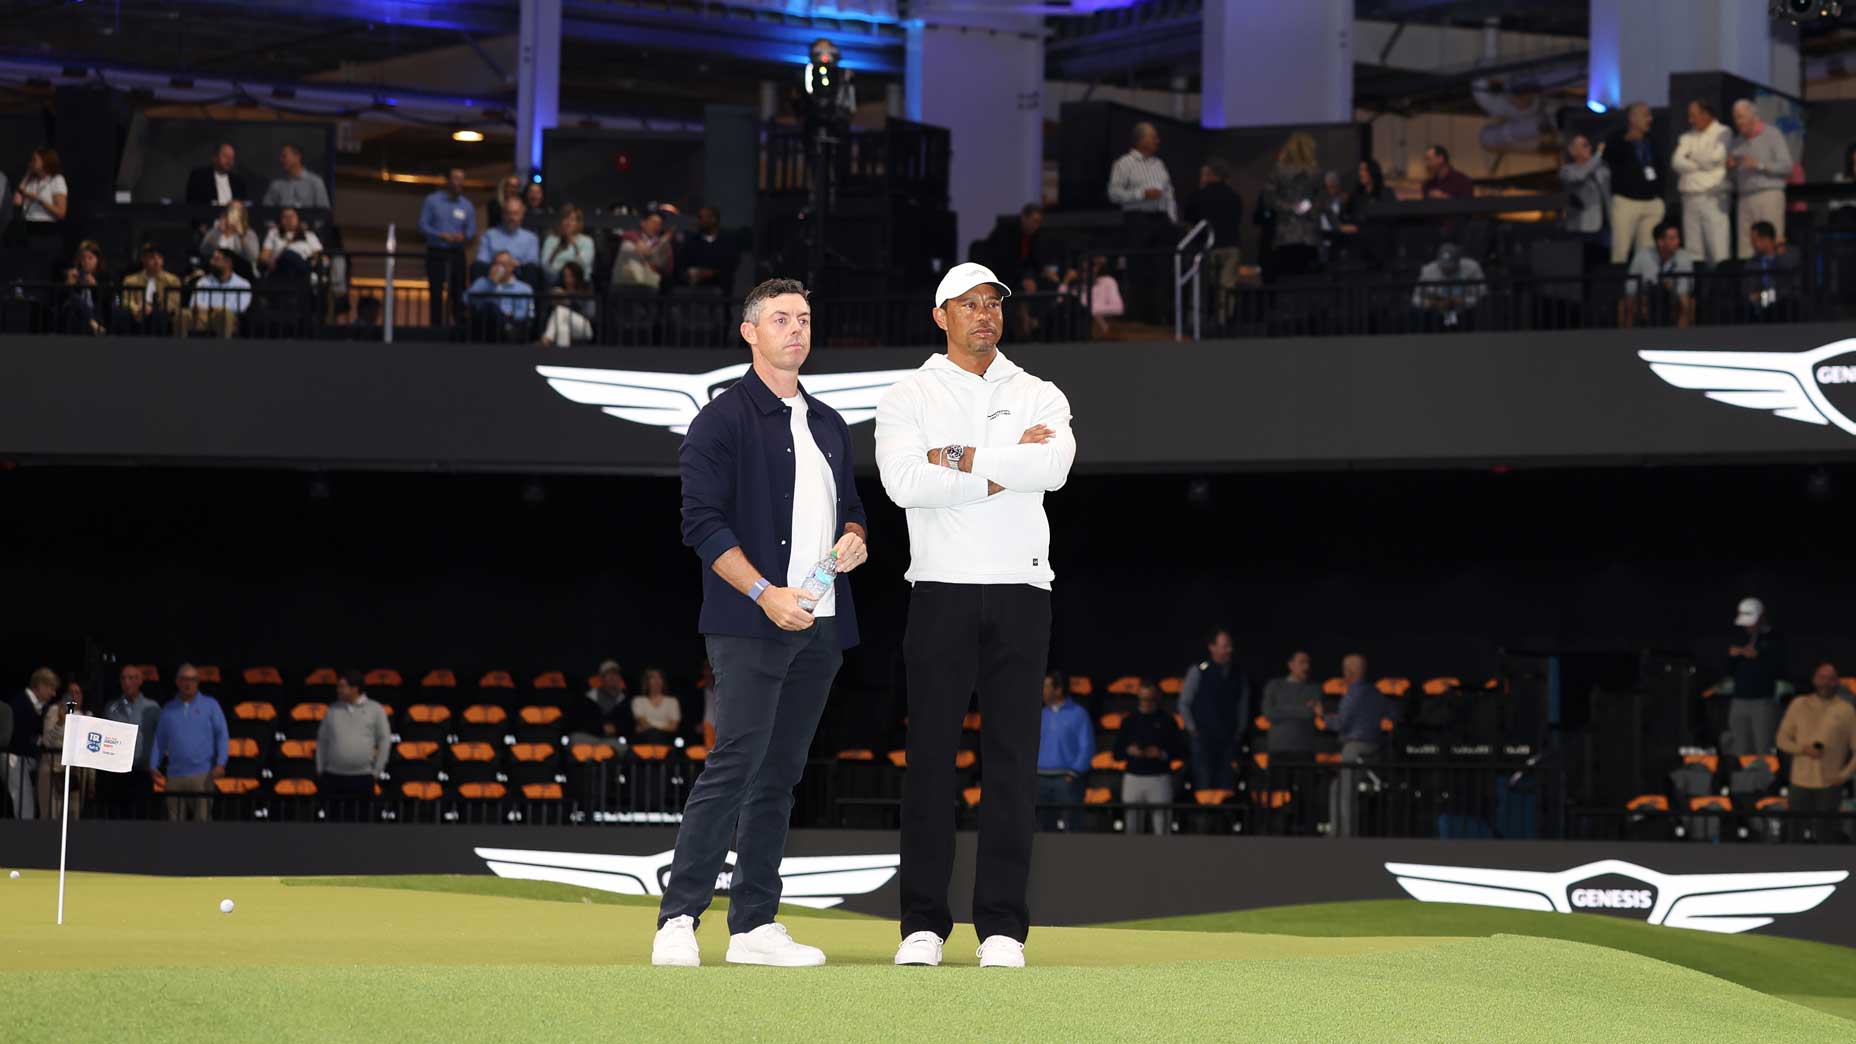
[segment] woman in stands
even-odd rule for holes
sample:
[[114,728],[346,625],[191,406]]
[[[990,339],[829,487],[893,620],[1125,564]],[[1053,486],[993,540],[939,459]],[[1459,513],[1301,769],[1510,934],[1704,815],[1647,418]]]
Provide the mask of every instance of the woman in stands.
[[613,273],[614,287],[629,286],[658,289],[674,269],[672,240],[665,228],[665,220],[661,213],[649,212],[641,218],[637,227],[622,232],[620,249]]
[[548,234],[542,245],[542,263],[552,284],[562,284],[563,269],[570,263],[577,264],[583,278],[594,270],[594,245],[591,237],[584,233],[584,214],[576,205],[569,204],[562,208],[556,229]]
[[297,210],[287,207],[280,212],[278,224],[267,231],[260,253],[258,266],[261,273],[267,275],[296,275],[308,277],[313,271],[324,248],[315,233],[304,227]]
[[[79,714],[85,711],[84,690],[79,682],[72,680],[66,683],[62,696],[47,707],[40,728],[40,748],[44,752],[39,759],[37,789],[38,816],[42,819],[58,819],[63,813],[62,755],[67,703],[76,704]],[[72,774],[70,784],[71,818],[79,818],[86,792],[94,790],[93,769],[76,769]]]
[[209,258],[217,249],[226,249],[237,259],[241,260],[246,270],[238,273],[247,278],[254,277],[261,252],[261,244],[255,232],[251,229],[246,209],[242,202],[234,200],[227,204],[222,215],[203,234],[198,252],[204,258]]
[[674,740],[681,723],[681,703],[666,691],[666,680],[661,670],[649,667],[642,676],[643,694],[633,698],[631,703],[635,737],[639,743],[668,743]]
[[35,248],[55,250],[54,256],[62,255],[65,223],[68,213],[68,190],[57,151],[48,145],[34,150],[29,160],[26,172],[13,194],[12,205],[24,225],[27,245]]
[[66,270],[65,283],[70,288],[64,301],[63,310],[65,332],[98,335],[105,333],[108,326],[108,298],[100,288],[110,280],[103,262],[101,246],[95,240],[85,240],[79,246],[71,266]]
[[1265,186],[1263,194],[1273,218],[1271,252],[1263,265],[1266,279],[1309,274],[1316,270],[1321,240],[1318,206],[1321,184],[1315,141],[1310,135],[1297,131],[1289,137],[1278,154],[1274,173]]
[[513,173],[504,177],[498,184],[495,196],[489,207],[489,213],[493,219],[493,225],[505,212],[505,203],[510,198],[522,199],[524,195],[524,184],[520,176]]
[[594,323],[597,305],[580,264],[576,261],[567,261],[561,270],[558,285],[551,291],[552,305],[540,342],[544,345],[564,346],[591,341],[594,336]]

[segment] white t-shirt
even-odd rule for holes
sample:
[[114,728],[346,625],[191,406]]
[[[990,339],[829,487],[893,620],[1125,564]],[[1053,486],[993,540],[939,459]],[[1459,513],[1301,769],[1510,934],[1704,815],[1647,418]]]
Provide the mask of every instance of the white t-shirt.
[[631,710],[635,721],[641,729],[669,732],[675,732],[680,724],[680,705],[675,698],[667,696],[659,703],[654,705],[650,697],[641,695],[633,698],[631,702]]
[[43,177],[29,177],[22,182],[21,190],[26,197],[21,212],[24,220],[31,222],[49,222],[58,220],[45,204],[60,195],[68,195],[68,190],[64,177],[61,173],[48,179]]
[[232,201],[232,190],[228,174],[214,169],[213,174],[215,185],[215,203],[222,206]]
[[[828,462],[813,438],[807,419],[807,406],[802,395],[780,400],[789,408],[794,457],[795,479],[792,497],[792,544],[785,586],[798,588],[816,564],[828,555],[835,542],[833,532],[836,519],[836,495],[835,480]],[[813,611],[815,617],[835,616],[835,585],[825,593]]]

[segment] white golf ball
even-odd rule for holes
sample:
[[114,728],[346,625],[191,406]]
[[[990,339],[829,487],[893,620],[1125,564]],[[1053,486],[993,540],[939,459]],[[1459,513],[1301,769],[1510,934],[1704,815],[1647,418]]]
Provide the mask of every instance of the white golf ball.
[[21,876],[20,872],[16,870],[9,872],[9,879],[19,879]]
[[231,913],[234,909],[235,904],[230,898],[222,899],[218,907],[222,913]]

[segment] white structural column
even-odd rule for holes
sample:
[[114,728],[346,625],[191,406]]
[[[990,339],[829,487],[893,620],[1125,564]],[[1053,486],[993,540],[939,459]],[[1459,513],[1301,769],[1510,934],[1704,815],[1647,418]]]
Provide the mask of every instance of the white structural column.
[[1745,0],[1590,0],[1588,101],[1612,108],[1641,100],[1657,108],[1670,104],[1668,85],[1671,73],[1723,72],[1765,85],[1782,87],[1774,82],[1774,29],[1765,3]]
[[1041,92],[1044,75],[1042,18],[1034,15],[976,10],[974,5],[947,4],[954,9],[938,14],[935,0],[923,0],[910,9],[920,16],[907,23],[906,118],[951,130],[950,204],[957,217],[957,259],[964,258],[969,241],[988,235],[998,214],[1016,213],[1025,203],[1042,201],[1043,130]]
[[515,168],[526,181],[541,169],[543,132],[557,125],[559,104],[559,71],[561,44],[561,0],[521,0],[517,81],[517,127]]
[[1202,60],[1202,124],[1212,128],[1353,122],[1353,0],[1295,0],[1291,2],[1258,2],[1254,0],[1204,0]]

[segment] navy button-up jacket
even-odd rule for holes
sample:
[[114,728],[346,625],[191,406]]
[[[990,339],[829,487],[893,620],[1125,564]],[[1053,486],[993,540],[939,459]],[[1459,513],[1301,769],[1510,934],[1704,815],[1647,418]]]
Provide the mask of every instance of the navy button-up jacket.
[[[691,424],[678,456],[682,481],[682,531],[685,544],[695,550],[702,563],[703,599],[698,631],[706,634],[775,639],[784,634],[755,603],[713,572],[715,559],[737,545],[772,586],[785,586],[789,568],[795,463],[789,409],[751,369],[736,384],[704,407]],[[837,516],[833,531],[834,541],[847,523],[868,524],[855,482],[849,429],[838,413],[802,390],[812,436],[831,467],[836,484]],[[842,649],[857,645],[858,633],[849,577],[839,576],[836,582],[836,632]]]

